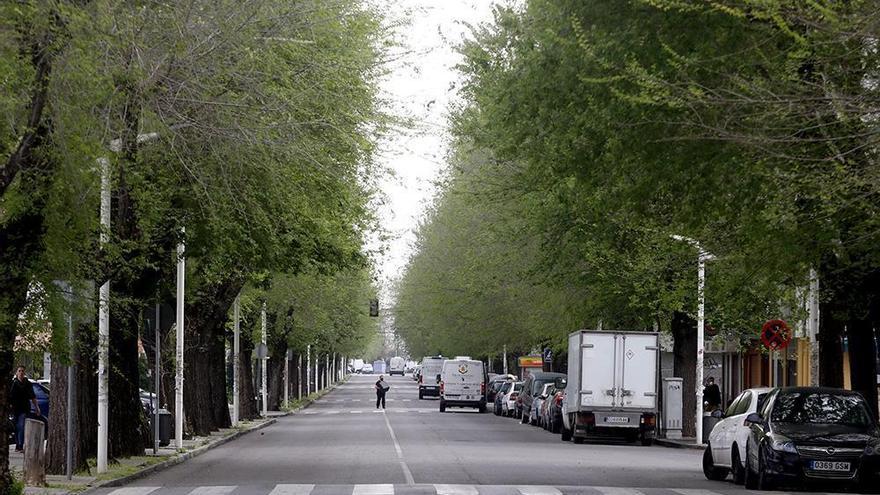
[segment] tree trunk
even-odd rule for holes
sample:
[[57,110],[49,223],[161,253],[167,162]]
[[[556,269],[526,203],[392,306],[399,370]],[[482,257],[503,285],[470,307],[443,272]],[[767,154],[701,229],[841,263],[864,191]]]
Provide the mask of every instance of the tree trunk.
[[684,313],[680,312],[673,313],[671,328],[674,340],[673,352],[674,356],[674,376],[683,378],[682,387],[682,437],[693,437],[697,434],[695,425],[696,417],[696,348],[697,344],[696,333],[696,321]]
[[187,304],[189,316],[186,321],[187,342],[185,348],[185,361],[187,384],[184,388],[184,407],[187,412],[187,421],[193,434],[204,436],[217,429],[230,427],[231,423],[226,392],[225,353],[226,324],[228,312],[236,296],[244,285],[244,281],[239,277],[232,277],[219,283],[209,285],[200,289],[195,297]]
[[[89,472],[87,459],[97,455],[97,390],[95,350],[97,340],[93,323],[74,326],[75,344],[73,351],[73,360],[76,364],[73,413],[73,446],[72,467],[74,472]],[[59,360],[53,361],[52,376],[51,403],[49,423],[49,434],[47,450],[47,474],[64,474],[66,469],[66,445],[67,397],[67,367]]]
[[113,459],[142,455],[151,438],[149,427],[139,394],[138,334],[140,311],[122,301],[127,295],[123,293],[117,293],[114,299],[121,302],[110,305],[111,325],[109,344],[109,398],[108,456]]
[[864,396],[876,421],[878,414],[878,407],[876,349],[874,339],[872,322],[866,318],[860,320],[851,320],[847,327],[848,347],[850,358],[851,380],[852,389],[859,392]]
[[240,415],[240,420],[250,420],[259,418],[260,416],[255,397],[255,392],[253,384],[252,362],[251,357],[254,345],[250,332],[242,328],[240,336],[239,375],[239,393]]
[[820,331],[817,337],[820,349],[819,354],[821,356],[819,366],[819,385],[839,388],[843,386],[843,363],[842,344],[843,324],[834,318],[835,305],[831,303],[824,303],[820,311]]

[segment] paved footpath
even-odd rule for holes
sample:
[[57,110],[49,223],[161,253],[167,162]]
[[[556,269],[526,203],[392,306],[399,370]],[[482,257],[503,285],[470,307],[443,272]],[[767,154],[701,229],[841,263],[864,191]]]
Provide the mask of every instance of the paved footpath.
[[440,414],[437,399],[418,400],[417,384],[408,377],[387,378],[391,386],[385,411],[375,409],[375,376],[354,376],[307,409],[285,418],[257,433],[251,433],[193,459],[120,488],[105,488],[93,492],[102,495],[463,495],[712,495],[745,494],[746,490],[729,482],[708,482],[701,472],[701,451],[623,444],[579,445],[561,441],[559,436],[508,418],[456,409]]

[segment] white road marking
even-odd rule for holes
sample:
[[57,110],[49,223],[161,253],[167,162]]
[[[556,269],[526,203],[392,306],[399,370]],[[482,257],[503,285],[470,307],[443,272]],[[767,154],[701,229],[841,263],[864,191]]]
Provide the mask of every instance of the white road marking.
[[349,411],[351,415],[352,414],[360,414],[364,411],[358,410],[352,410],[354,411]]
[[238,487],[236,486],[200,486],[191,491],[188,495],[226,495],[230,493]]
[[315,484],[279,484],[271,491],[269,495],[309,495],[314,488]]
[[434,487],[437,495],[479,495],[479,492],[476,486],[472,485],[450,484],[435,484]]
[[352,495],[394,495],[394,484],[366,484],[362,485],[360,484],[353,487]]
[[670,489],[673,491],[682,495],[720,495],[719,493],[714,491],[702,489]]
[[162,487],[125,487],[123,488],[119,488],[109,493],[108,495],[147,495],[161,488]]
[[359,402],[362,400],[360,399],[350,399],[354,402]]
[[556,488],[551,486],[530,485],[526,486],[518,486],[517,489],[522,495],[562,495],[562,492]]
[[403,471],[407,484],[411,485],[415,484],[413,476],[404,459],[402,450],[387,415],[384,415],[385,422],[391,437],[392,438],[399,462]]
[[612,487],[592,487],[596,490],[600,492],[604,495],[645,495],[641,491],[632,488]]

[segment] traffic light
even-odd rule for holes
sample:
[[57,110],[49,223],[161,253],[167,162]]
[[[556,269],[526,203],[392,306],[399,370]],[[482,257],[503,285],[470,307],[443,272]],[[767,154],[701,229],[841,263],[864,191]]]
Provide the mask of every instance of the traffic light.
[[369,312],[370,317],[378,317],[379,315],[379,303],[377,299],[373,299],[371,300],[370,301],[370,314]]

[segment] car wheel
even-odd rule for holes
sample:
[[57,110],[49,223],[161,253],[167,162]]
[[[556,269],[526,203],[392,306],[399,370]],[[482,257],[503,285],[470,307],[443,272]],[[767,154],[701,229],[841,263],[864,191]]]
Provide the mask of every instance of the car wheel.
[[418,395],[419,400],[423,400],[424,396],[423,393],[424,392],[420,390],[419,393],[419,397]]
[[733,480],[735,484],[739,485],[743,485],[745,482],[745,469],[744,469],[740,458],[738,446],[735,443],[732,448],[731,456],[732,462],[732,468]]
[[745,469],[744,484],[746,489],[753,490],[757,488],[757,475],[753,470],[751,464],[751,456],[748,446],[746,450]]
[[643,433],[640,437],[640,442],[642,446],[648,447],[653,445],[653,438],[648,436],[644,434]]
[[496,405],[493,410],[494,414],[494,415],[499,416],[501,415],[500,408]]
[[523,411],[519,413],[520,415],[520,420],[521,424],[525,424],[529,422],[530,421],[529,416],[526,415],[525,411]]
[[576,444],[583,444],[586,438],[578,436],[573,436],[573,442]]
[[440,402],[439,407],[440,412],[444,412],[446,411],[446,407],[445,400],[444,402],[441,398]]
[[482,414],[487,412],[487,407],[485,403],[480,403],[479,407],[478,408],[479,413],[481,413]]
[[567,442],[571,440],[571,431],[563,427],[562,426],[561,433],[561,439],[562,441]]
[[705,477],[710,480],[715,481],[723,481],[727,476],[729,470],[714,466],[714,461],[711,449],[711,445],[708,445],[704,451],[702,466]]
[[560,420],[555,421],[551,422],[551,432],[555,434],[559,434],[560,433],[562,429],[562,425],[560,424]]
[[757,478],[756,489],[761,491],[766,490],[772,490],[772,485],[770,477],[766,472],[765,462],[764,457],[763,450],[759,446],[758,455],[758,473]]

